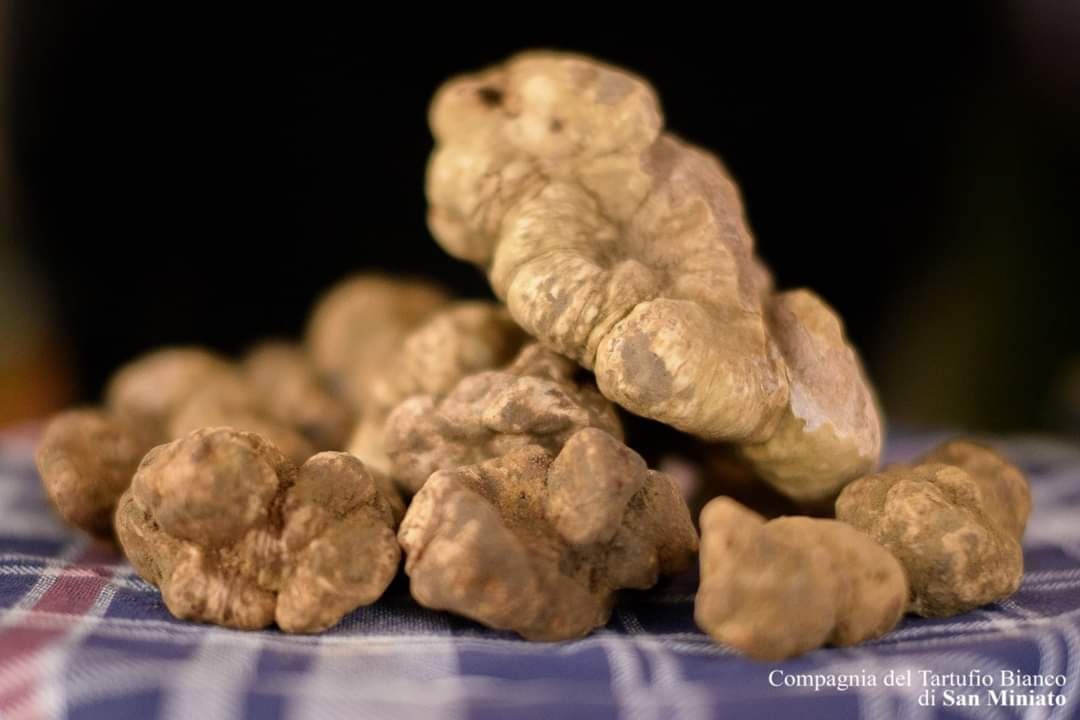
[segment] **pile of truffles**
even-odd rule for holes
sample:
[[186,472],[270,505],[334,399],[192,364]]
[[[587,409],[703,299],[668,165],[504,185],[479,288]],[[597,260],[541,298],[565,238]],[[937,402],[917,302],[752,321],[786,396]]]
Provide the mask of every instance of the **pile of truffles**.
[[73,409],[51,419],[41,439],[36,459],[47,494],[65,521],[99,538],[115,541],[176,617],[246,629],[275,625],[286,632],[320,632],[380,597],[403,564],[416,602],[535,640],[575,639],[605,625],[621,589],[643,589],[693,566],[700,539],[679,483],[626,444],[630,422],[678,441],[713,487],[723,487],[728,472],[781,498],[795,511],[836,516],[769,518],[729,497],[715,497],[702,510],[696,623],[718,641],[762,660],[790,657],[824,645],[849,645],[886,634],[906,614],[948,616],[1006,597],[1017,589],[1023,570],[1020,542],[1031,506],[1026,478],[994,451],[968,442],[949,443],[911,464],[877,470],[884,430],[873,390],[834,310],[809,290],[777,291],[755,248],[736,185],[715,156],[666,132],[654,89],[631,73],[576,55],[528,52],[493,68],[447,81],[431,102],[430,121],[436,140],[426,181],[431,232],[447,253],[482,268],[498,301],[456,300],[426,280],[360,274],[331,289],[313,309],[303,343],[268,342],[235,361],[202,348],[169,348],[140,357],[114,374],[100,407]]

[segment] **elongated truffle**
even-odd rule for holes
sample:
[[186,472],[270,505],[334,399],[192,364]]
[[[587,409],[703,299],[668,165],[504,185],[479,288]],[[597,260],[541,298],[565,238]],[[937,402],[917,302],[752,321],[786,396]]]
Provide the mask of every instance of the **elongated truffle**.
[[774,295],[768,271],[758,259],[737,186],[715,156],[665,132],[657,95],[644,79],[580,55],[531,51],[501,65],[448,81],[437,91],[428,116],[437,143],[428,166],[429,225],[438,242],[451,254],[480,266],[518,324],[547,347],[594,371],[601,393],[633,413],[657,420],[707,440],[741,444],[762,478],[799,501],[831,500],[845,483],[875,468],[881,447],[880,419],[869,384],[833,310],[808,290]]

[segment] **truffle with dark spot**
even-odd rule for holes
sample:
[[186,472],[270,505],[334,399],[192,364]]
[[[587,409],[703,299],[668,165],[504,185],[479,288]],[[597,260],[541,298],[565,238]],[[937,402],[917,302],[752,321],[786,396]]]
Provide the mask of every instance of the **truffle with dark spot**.
[[[666,132],[657,95],[646,81],[626,71],[580,55],[529,51],[488,69],[448,80],[436,93],[428,115],[436,144],[427,169],[428,222],[435,239],[452,255],[479,265],[516,322],[545,346],[594,371],[600,392],[631,412],[669,425],[708,441],[741,445],[761,478],[798,502],[831,501],[846,482],[875,469],[881,449],[881,422],[872,389],[833,309],[809,291],[774,294],[770,274],[758,258],[737,185],[715,156]],[[495,90],[501,101],[495,106],[485,100]]]

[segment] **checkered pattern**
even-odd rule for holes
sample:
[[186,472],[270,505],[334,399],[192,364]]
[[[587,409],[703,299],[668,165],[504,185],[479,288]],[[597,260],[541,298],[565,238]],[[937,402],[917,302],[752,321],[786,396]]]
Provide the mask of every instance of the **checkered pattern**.
[[[555,644],[529,643],[449,615],[423,610],[409,599],[406,582],[400,578],[378,604],[354,612],[328,634],[296,637],[272,631],[245,633],[175,621],[166,611],[156,590],[138,577],[119,555],[62,527],[49,513],[31,462],[33,432],[0,435],[0,718],[225,718],[401,718],[618,717],[649,719],[727,717],[931,717],[936,712],[916,705],[921,687],[854,689],[843,692],[769,686],[769,671],[851,673],[914,669],[997,672],[999,668],[1066,675],[1066,706],[1042,711],[1037,717],[1073,717],[1080,707],[1080,447],[1035,439],[1011,439],[998,445],[1031,474],[1036,508],[1025,540],[1027,571],[1021,590],[1010,600],[946,621],[909,618],[882,640],[851,649],[826,649],[774,666],[747,661],[710,642],[692,624],[694,577],[683,577],[646,593],[626,593],[607,627],[580,641]],[[893,439],[892,457],[909,458],[940,438],[916,436]],[[1022,710],[996,708],[996,717],[1022,717]]]

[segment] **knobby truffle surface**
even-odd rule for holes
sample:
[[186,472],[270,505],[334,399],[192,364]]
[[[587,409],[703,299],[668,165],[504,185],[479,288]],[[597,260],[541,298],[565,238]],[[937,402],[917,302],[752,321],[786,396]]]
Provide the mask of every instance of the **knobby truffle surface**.
[[601,393],[629,410],[709,440],[761,446],[748,455],[781,490],[815,498],[837,492],[844,483],[874,468],[880,451],[880,422],[869,385],[832,309],[807,291],[774,295],[769,273],[757,257],[737,187],[716,157],[665,132],[657,95],[644,80],[620,69],[577,55],[537,52],[518,55],[502,65],[447,81],[437,92],[428,115],[436,143],[427,172],[429,224],[436,239],[449,253],[485,268],[493,288],[519,325],[548,347],[595,371]]
[[695,622],[716,640],[759,660],[782,660],[826,645],[847,646],[877,637],[891,630],[903,615],[909,592],[904,572],[897,560],[871,537],[842,522],[804,517],[784,517],[769,521],[729,498],[716,498],[701,513],[700,585],[695,603]]
[[463,377],[504,365],[512,359],[521,346],[525,337],[504,308],[497,303],[478,301],[457,301],[446,306],[404,337],[399,348],[373,374],[369,401],[349,445],[349,450],[369,466],[389,472],[390,464],[385,445],[385,426],[388,415],[400,402],[414,395],[442,395],[449,392]]
[[517,448],[494,460],[435,473],[414,498],[397,535],[407,557],[406,568],[414,598],[426,607],[454,611],[493,628],[513,630],[529,640],[562,640],[584,635],[607,622],[616,589],[651,587],[660,575],[681,572],[690,566],[698,542],[687,508],[669,477],[648,469],[642,459],[608,433],[596,428],[585,428],[571,437],[557,456],[534,444]]
[[502,369],[482,372],[464,377],[445,395],[416,395],[401,403],[391,414],[386,423],[386,441],[393,479],[407,490],[415,493],[434,471],[474,464],[500,456],[515,448],[535,444],[556,455],[571,435],[586,427],[598,428],[622,440],[622,429],[614,407],[589,384],[576,382],[577,367],[571,362],[537,344],[525,346],[511,364]]
[[359,460],[345,453],[325,452],[314,456],[297,468],[276,448],[257,434],[225,428],[206,428],[151,451],[141,462],[130,487],[121,498],[116,517],[116,532],[127,556],[141,576],[160,588],[166,606],[176,617],[244,629],[256,629],[275,623],[285,632],[316,632],[334,625],[350,610],[378,599],[395,574],[401,554],[393,533],[403,509],[400,500],[389,485],[367,471]]
[[994,450],[966,441],[952,441],[932,451],[912,465],[896,465],[852,483],[840,495],[836,503],[837,518],[869,533],[898,558],[906,570],[911,589],[910,611],[926,616],[951,616],[1009,596],[1019,587],[1023,572],[1023,556],[1020,542],[1031,507],[1030,491],[1025,476]]

